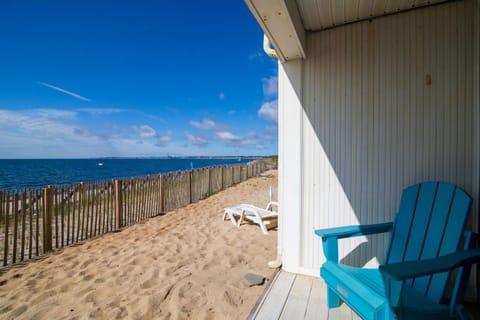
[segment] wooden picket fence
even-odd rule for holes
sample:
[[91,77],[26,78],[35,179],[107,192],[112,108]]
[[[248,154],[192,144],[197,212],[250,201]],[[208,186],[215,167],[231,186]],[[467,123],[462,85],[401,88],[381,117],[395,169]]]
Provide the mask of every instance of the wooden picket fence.
[[136,178],[61,186],[49,186],[45,188],[20,191],[0,191],[0,266],[10,265],[41,256],[48,252],[108,233],[189,204],[194,203],[226,188],[259,174],[269,168],[266,161],[260,160],[247,164],[205,168]]

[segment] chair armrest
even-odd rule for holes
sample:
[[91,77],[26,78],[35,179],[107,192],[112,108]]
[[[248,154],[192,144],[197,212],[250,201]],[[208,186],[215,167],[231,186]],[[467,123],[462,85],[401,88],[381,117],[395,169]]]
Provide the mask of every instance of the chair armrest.
[[265,210],[269,211],[273,211],[273,206],[276,206],[277,208],[277,212],[278,210],[278,202],[272,201],[270,201],[267,205]]
[[314,230],[316,235],[322,238],[322,244],[325,256],[328,261],[333,261],[338,262],[338,239],[346,238],[350,237],[381,233],[390,231],[393,226],[393,222],[376,224],[366,225],[360,225],[340,227]]
[[395,280],[400,281],[417,277],[439,273],[459,267],[477,263],[480,263],[480,249],[473,249],[469,250],[463,250],[450,254],[430,259],[415,261],[410,261],[385,265],[380,265],[379,268],[383,276]]
[[332,238],[336,238],[338,239],[358,236],[388,232],[392,229],[393,223],[389,222],[387,223],[374,224],[366,225],[360,225],[339,227],[322,229],[315,230],[315,234],[323,239]]
[[[391,307],[398,308],[402,303],[402,294],[405,284],[405,280],[418,277],[439,273],[450,270],[457,267],[463,267],[468,268],[469,265],[480,262],[480,249],[473,249],[469,250],[465,250],[434,258],[417,261],[410,261],[385,265],[380,265],[379,269],[384,279],[385,285],[385,291]],[[454,305],[450,307],[453,312],[457,306]]]

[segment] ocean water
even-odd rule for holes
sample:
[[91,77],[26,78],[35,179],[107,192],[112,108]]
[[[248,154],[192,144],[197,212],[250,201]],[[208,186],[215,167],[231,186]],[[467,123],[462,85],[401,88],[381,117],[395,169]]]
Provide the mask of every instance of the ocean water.
[[240,158],[230,159],[216,158],[212,159],[202,158],[169,158],[165,159],[141,158],[137,159],[124,158],[120,159],[38,159],[0,160],[0,190],[16,190],[20,189],[41,187],[51,185],[72,184],[82,182],[103,181],[113,179],[117,179],[150,175],[174,171],[213,166],[228,164],[236,164],[245,163],[255,160],[252,158]]

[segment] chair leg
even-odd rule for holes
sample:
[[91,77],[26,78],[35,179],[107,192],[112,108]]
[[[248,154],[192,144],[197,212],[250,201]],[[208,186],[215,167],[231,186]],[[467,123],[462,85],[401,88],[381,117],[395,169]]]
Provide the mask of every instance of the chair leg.
[[238,229],[239,226],[240,228],[240,226],[243,222],[245,215],[245,210],[242,210],[242,212],[238,220],[236,225]]
[[260,220],[258,224],[260,225],[262,232],[266,235],[268,234],[268,230],[262,220]]
[[338,296],[334,291],[329,288],[327,288],[327,304],[328,308],[336,308],[340,306],[340,300]]
[[237,221],[232,213],[228,211],[224,211],[223,220],[226,221],[224,220],[229,220],[231,221],[233,225],[238,227],[237,222]]

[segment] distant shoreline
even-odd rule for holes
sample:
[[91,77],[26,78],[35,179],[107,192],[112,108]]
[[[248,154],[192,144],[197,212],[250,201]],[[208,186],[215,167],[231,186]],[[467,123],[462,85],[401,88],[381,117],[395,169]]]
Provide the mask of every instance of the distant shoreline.
[[229,160],[234,159],[256,159],[254,160],[262,159],[266,159],[278,156],[276,155],[272,155],[270,156],[166,156],[144,157],[98,157],[76,158],[0,158],[0,160],[78,160],[113,159],[171,159],[210,159],[214,160],[216,159],[220,160],[225,159]]

